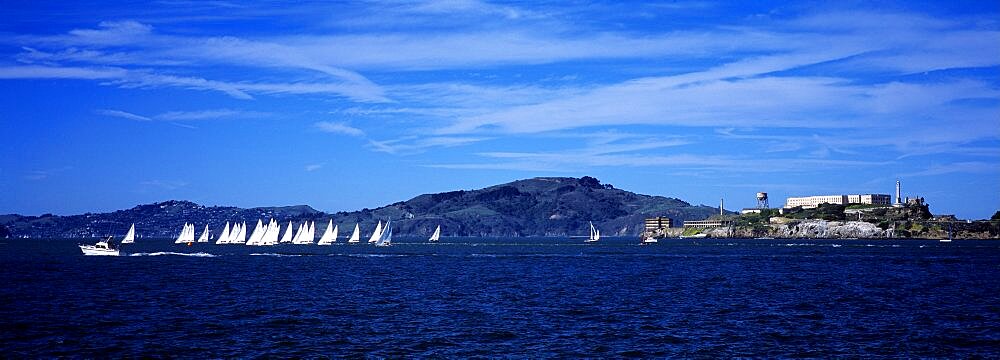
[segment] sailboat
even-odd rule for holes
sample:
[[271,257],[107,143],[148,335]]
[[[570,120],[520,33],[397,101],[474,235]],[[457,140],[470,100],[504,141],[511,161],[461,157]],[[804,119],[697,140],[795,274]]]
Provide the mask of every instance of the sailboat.
[[230,231],[230,226],[228,221],[227,221],[222,232],[217,239],[216,242],[217,245],[229,243],[228,242],[231,236]]
[[121,244],[132,243],[134,243],[135,237],[135,226],[133,222],[129,230],[121,242]]
[[238,225],[239,231],[236,232],[229,242],[231,244],[244,244],[246,241],[246,223],[245,221]]
[[300,224],[298,231],[295,237],[292,241],[293,244],[306,245],[312,244],[315,238],[315,233],[314,222],[311,223],[307,221]]
[[210,235],[209,232],[209,227],[207,223],[203,232],[197,241],[199,243],[205,243],[209,242]]
[[330,245],[335,242],[337,237],[338,227],[334,227],[331,219],[328,224],[328,226],[319,241],[318,241],[317,245]]
[[292,223],[290,220],[289,223],[284,234],[279,242],[282,243],[288,243],[292,242],[293,236]]
[[360,229],[359,224],[356,223],[356,225],[351,236],[349,238],[348,243],[356,243],[360,242]]
[[434,231],[434,232],[428,240],[430,242],[435,242],[439,241],[440,237],[441,228],[439,224]]
[[375,246],[378,247],[384,247],[391,246],[392,233],[391,220],[386,222],[385,228],[381,233],[380,231],[379,237],[376,241]]
[[381,221],[379,219],[377,226],[374,231],[372,235],[368,241],[368,243],[375,243],[380,237],[383,230]]
[[195,231],[194,230],[194,225],[192,224],[185,223],[181,233],[175,241],[175,244],[186,243],[191,243],[195,241],[194,236]]
[[304,228],[306,223],[304,222],[298,226],[296,231],[294,235],[293,236],[292,243],[295,244],[300,244],[302,237],[303,239],[304,233]]
[[280,231],[280,225],[273,219],[271,219],[268,224],[262,237],[259,245],[268,246],[272,246],[277,244]]
[[257,223],[253,232],[250,236],[248,240],[246,241],[246,245],[251,246],[259,246],[263,237],[264,231],[264,227],[262,222],[259,218]]
[[948,237],[947,239],[941,239],[938,241],[943,242],[952,242],[952,224],[950,223],[949,222]]
[[588,238],[585,242],[595,242],[599,240],[600,238],[600,231],[594,227],[592,222],[590,222],[590,234]]

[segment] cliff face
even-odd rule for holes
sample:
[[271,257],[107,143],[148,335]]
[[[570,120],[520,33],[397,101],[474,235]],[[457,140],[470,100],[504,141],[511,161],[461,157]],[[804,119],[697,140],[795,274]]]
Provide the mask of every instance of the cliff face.
[[638,194],[618,189],[590,177],[576,178],[548,177],[521,180],[480,189],[420,195],[408,200],[378,208],[331,214],[317,211],[307,206],[271,207],[244,209],[233,207],[208,207],[185,201],[172,201],[138,206],[109,213],[62,216],[48,215],[38,216],[0,215],[0,226],[5,226],[13,236],[50,237],[89,237],[124,234],[130,224],[134,222],[141,237],[174,237],[185,222],[194,222],[199,232],[207,222],[213,234],[219,234],[226,221],[246,221],[251,228],[258,219],[276,218],[284,227],[289,222],[316,221],[319,233],[330,219],[341,226],[341,232],[349,231],[355,223],[360,223],[364,231],[370,231],[378,220],[392,219],[395,235],[429,236],[435,227],[441,225],[444,236],[555,236],[588,234],[590,220],[606,235],[639,235],[645,217],[666,216],[677,222],[705,219],[716,212],[714,207],[692,205],[679,199]]
[[844,222],[838,221],[810,220],[806,220],[796,223],[773,225],[770,230],[770,236],[784,238],[887,238],[892,237],[892,229],[884,230],[869,222],[851,221]]
[[779,224],[772,224],[761,228],[741,227],[708,229],[702,232],[714,238],[750,238],[766,236],[777,238],[800,238],[815,239],[838,238],[891,238],[893,233],[892,229],[884,230],[873,224],[865,222],[853,221],[802,220]]

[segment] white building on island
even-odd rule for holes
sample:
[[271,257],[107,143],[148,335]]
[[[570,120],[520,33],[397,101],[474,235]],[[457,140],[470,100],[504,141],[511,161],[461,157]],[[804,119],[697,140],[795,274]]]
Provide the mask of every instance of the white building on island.
[[801,206],[803,208],[813,208],[818,207],[821,203],[841,205],[858,204],[883,205],[887,206],[891,205],[891,196],[886,194],[852,194],[850,195],[829,195],[798,197],[789,197],[786,201],[785,208],[792,208]]

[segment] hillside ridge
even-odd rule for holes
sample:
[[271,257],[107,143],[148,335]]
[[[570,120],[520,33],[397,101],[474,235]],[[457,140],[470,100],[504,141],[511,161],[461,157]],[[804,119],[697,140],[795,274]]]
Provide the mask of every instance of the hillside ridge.
[[371,231],[377,221],[392,219],[396,235],[426,236],[430,234],[437,225],[441,225],[445,236],[568,236],[587,234],[591,220],[605,235],[630,236],[641,234],[644,218],[654,216],[670,217],[676,222],[704,219],[718,212],[716,208],[700,205],[696,206],[677,198],[638,194],[603,184],[596,178],[585,176],[580,178],[564,177],[539,177],[519,180],[478,189],[425,194],[377,208],[346,212],[326,213],[305,205],[274,207],[241,208],[226,206],[206,206],[183,200],[169,200],[106,213],[60,216],[48,214],[39,216],[0,215],[0,233],[8,232],[15,237],[95,237],[123,234],[131,223],[136,223],[138,232],[147,237],[174,237],[185,222],[195,223],[200,230],[207,222],[213,234],[218,233],[227,221],[245,221],[252,227],[256,220],[274,218],[284,226],[289,222],[316,221],[318,227],[332,219],[345,230],[360,222],[363,231]]

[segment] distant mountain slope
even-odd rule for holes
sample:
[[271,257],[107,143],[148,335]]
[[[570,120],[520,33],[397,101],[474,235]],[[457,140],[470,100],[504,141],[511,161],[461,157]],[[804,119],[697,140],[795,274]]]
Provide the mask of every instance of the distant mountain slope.
[[704,206],[693,206],[678,199],[637,194],[601,184],[598,180],[590,177],[576,178],[549,177],[521,180],[477,190],[420,195],[410,200],[374,210],[376,216],[406,219],[396,222],[398,231],[405,234],[429,234],[438,223],[446,234],[454,234],[486,236],[573,235],[587,235],[590,220],[607,235],[635,235],[641,232],[642,220],[648,216],[667,216],[679,221],[686,219],[703,219],[715,213],[716,209]]
[[643,218],[653,216],[667,216],[677,221],[703,219],[715,213],[716,208],[701,205],[695,206],[678,199],[638,194],[614,188],[593,178],[542,177],[529,179],[473,190],[420,195],[409,200],[374,209],[329,214],[317,211],[307,206],[275,207],[243,209],[232,207],[207,207],[184,201],[170,201],[140,206],[110,213],[67,216],[38,216],[0,215],[0,223],[15,236],[28,235],[32,237],[81,237],[100,236],[110,233],[123,234],[134,221],[140,234],[147,237],[173,237],[185,222],[194,222],[199,232],[207,221],[214,234],[219,232],[226,221],[246,221],[250,227],[259,219],[275,218],[285,226],[289,221],[316,220],[319,234],[331,216],[341,227],[341,236],[353,229],[354,223],[360,223],[364,231],[370,232],[376,221],[392,218],[396,235],[429,235],[437,225],[441,225],[444,236],[542,236],[587,235],[590,220],[606,235],[636,235],[641,233]]

